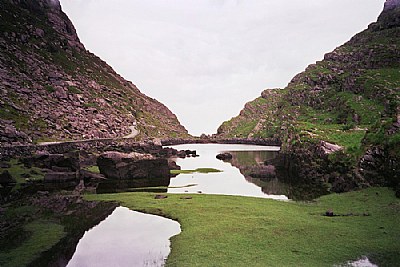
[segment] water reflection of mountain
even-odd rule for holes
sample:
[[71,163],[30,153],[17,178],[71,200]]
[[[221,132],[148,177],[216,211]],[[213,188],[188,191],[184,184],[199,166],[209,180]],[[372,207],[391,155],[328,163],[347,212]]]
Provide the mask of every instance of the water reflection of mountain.
[[232,166],[238,168],[247,181],[259,186],[265,194],[272,195],[286,195],[289,199],[298,200],[310,200],[327,193],[327,189],[323,184],[310,181],[306,181],[296,173],[291,173],[282,166],[278,167],[264,163],[276,159],[280,152],[262,151],[236,151],[231,153],[233,157],[230,162]]
[[260,187],[265,194],[272,195],[289,195],[289,185],[279,180],[276,175],[275,171],[275,167],[271,165],[265,165],[265,162],[274,158],[277,156],[278,152],[268,151],[232,151],[231,153],[233,157],[230,162],[232,166],[238,168],[247,181],[252,183]]

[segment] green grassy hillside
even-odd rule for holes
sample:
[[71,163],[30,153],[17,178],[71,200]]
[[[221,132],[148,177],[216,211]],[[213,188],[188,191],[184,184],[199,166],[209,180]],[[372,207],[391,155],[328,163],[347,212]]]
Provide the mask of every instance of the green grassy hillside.
[[[400,20],[400,6],[389,7],[388,2],[377,22],[372,24],[364,31],[356,35],[348,42],[324,56],[323,60],[311,65],[303,72],[295,76],[285,89],[265,90],[261,97],[248,103],[237,117],[223,123],[218,130],[219,135],[225,137],[277,137],[283,141],[283,151],[289,153],[314,150],[309,146],[322,146],[321,141],[340,146],[340,157],[346,161],[347,167],[362,184],[380,184],[385,181],[395,185],[399,183],[400,141]],[[314,152],[314,157],[321,157]],[[310,166],[316,161],[311,160]]]

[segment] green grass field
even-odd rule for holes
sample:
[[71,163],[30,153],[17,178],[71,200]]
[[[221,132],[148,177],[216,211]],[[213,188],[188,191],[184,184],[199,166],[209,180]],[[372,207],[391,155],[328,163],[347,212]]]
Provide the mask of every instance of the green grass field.
[[[400,266],[400,200],[395,198],[394,192],[386,188],[370,188],[366,190],[341,194],[333,194],[322,197],[313,202],[283,202],[259,198],[207,195],[192,195],[193,199],[181,199],[182,195],[169,194],[167,199],[156,200],[152,193],[127,193],[100,195],[86,195],[88,200],[108,200],[119,201],[122,205],[132,209],[165,216],[180,221],[182,233],[172,238],[172,251],[167,262],[167,266],[332,266],[336,264],[344,264],[350,260],[355,260],[364,255],[380,266]],[[331,217],[321,216],[331,208],[335,214],[342,215],[353,214],[349,216],[337,216]]]

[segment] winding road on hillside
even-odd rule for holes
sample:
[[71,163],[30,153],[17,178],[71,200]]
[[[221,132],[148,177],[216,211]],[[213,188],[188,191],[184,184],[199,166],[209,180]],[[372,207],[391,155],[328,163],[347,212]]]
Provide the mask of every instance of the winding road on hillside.
[[131,132],[130,134],[123,137],[125,139],[129,138],[133,138],[137,136],[139,134],[139,130],[136,129],[136,122],[134,125],[129,127],[130,130],[131,128]]
[[[79,140],[63,141],[42,142],[39,142],[38,145],[47,145],[64,143],[77,142],[84,142],[104,140],[117,139],[115,138],[99,138],[95,139],[83,139]],[[140,132],[140,131],[136,129],[136,124],[135,122],[132,126],[128,126],[131,131],[131,133],[127,135],[122,137],[124,139],[131,139],[136,137]]]

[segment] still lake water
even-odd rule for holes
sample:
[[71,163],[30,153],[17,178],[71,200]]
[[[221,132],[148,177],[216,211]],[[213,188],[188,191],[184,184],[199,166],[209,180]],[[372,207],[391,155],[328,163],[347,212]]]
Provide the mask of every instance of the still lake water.
[[[277,187],[274,181],[263,182],[258,179],[254,179],[241,173],[245,169],[258,166],[263,165],[264,161],[275,157],[280,149],[279,147],[273,146],[239,145],[241,144],[185,144],[183,145],[170,146],[178,150],[196,150],[199,157],[194,158],[190,157],[185,159],[177,158],[176,163],[180,166],[182,170],[191,170],[199,168],[213,168],[223,171],[218,173],[202,173],[180,174],[170,180],[170,184],[168,189],[168,193],[196,193],[230,195],[235,195],[285,200],[289,199],[285,194],[278,193],[285,190],[274,190],[268,187],[267,182],[272,187]],[[226,162],[216,159],[216,155],[222,152],[230,152],[233,156],[233,160]]]
[[[94,266],[98,267],[119,266],[163,266],[170,252],[170,238],[180,233],[180,226],[178,222],[158,216],[136,212],[124,207],[117,207],[112,214],[96,226],[86,232],[77,245],[76,250],[67,267],[73,267]],[[289,198],[281,192],[285,192],[285,184],[273,179],[257,179],[246,175],[247,169],[262,166],[266,160],[274,158],[280,149],[280,147],[245,145],[221,144],[189,144],[183,145],[171,146],[179,150],[196,150],[199,157],[181,159],[177,157],[176,162],[184,170],[202,168],[215,168],[223,172],[204,174],[200,173],[184,174],[171,178],[167,193],[196,193],[246,196],[284,200]],[[232,160],[226,162],[216,159],[216,155],[222,152],[230,152],[233,156]]]
[[108,217],[99,224],[86,232],[77,245],[76,250],[67,267],[83,267],[88,266],[104,267],[117,266],[121,267],[140,266],[163,266],[167,257],[170,252],[170,238],[180,233],[180,226],[178,222],[158,216],[136,212],[124,207],[118,207]]

